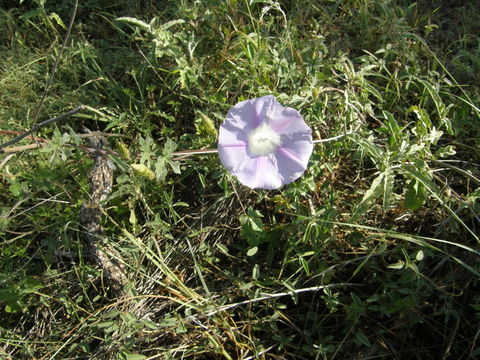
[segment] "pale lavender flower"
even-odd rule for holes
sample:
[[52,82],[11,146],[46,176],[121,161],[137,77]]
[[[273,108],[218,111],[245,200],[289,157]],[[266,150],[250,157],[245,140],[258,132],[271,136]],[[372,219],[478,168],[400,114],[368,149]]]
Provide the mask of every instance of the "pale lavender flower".
[[303,118],[297,110],[283,107],[272,94],[259,98],[243,101],[239,103],[229,110],[225,121],[220,128],[218,148],[219,157],[223,165],[245,185],[251,188],[276,189],[295,180],[301,176],[306,169],[313,147],[311,128],[304,122]]

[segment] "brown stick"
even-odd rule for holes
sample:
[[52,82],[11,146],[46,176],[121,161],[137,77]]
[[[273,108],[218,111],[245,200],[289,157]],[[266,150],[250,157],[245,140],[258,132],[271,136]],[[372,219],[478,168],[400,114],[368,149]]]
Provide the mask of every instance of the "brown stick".
[[104,278],[111,286],[114,291],[120,295],[124,293],[124,287],[127,282],[127,278],[125,272],[125,267],[121,261],[121,255],[110,243],[109,239],[107,239],[101,225],[101,220],[103,213],[103,202],[108,196],[112,190],[113,182],[113,170],[109,165],[104,153],[98,152],[99,149],[104,151],[107,149],[102,149],[105,139],[99,136],[90,137],[91,147],[98,150],[94,155],[95,163],[92,170],[89,175],[90,190],[89,195],[89,200],[84,203],[80,212],[79,218],[79,222],[82,228],[83,239],[86,243],[93,258],[103,272]]

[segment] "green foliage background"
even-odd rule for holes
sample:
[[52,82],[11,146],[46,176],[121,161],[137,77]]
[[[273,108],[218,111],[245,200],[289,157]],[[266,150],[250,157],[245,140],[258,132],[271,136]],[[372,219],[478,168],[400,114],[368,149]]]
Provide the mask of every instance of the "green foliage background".
[[[474,359],[478,356],[479,294],[480,159],[479,142],[480,6],[473,2],[438,0],[325,0],[279,1],[273,0],[81,1],[65,49],[61,51],[75,1],[7,0],[0,10],[0,142],[84,103],[87,110],[35,134],[42,147],[0,154],[0,357],[7,359],[440,359]],[[299,109],[317,138],[345,137],[316,145],[309,168],[300,179],[277,191],[249,190],[224,170],[215,154],[181,157],[175,151],[216,147],[216,132],[229,108],[241,100],[272,94],[283,104]],[[110,244],[115,247],[129,272],[126,294],[119,299],[102,279],[102,273],[84,253],[78,217],[82,204],[88,200],[88,175],[93,163],[84,147],[83,126],[109,134],[110,160],[116,168],[114,190],[105,203],[103,227]],[[26,138],[15,147],[35,143]]]

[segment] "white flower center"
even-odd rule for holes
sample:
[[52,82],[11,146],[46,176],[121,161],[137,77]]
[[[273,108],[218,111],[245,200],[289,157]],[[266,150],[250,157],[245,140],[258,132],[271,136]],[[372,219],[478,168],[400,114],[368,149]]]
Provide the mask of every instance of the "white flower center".
[[249,134],[248,139],[248,148],[251,154],[257,156],[264,156],[269,154],[275,151],[277,147],[281,144],[280,138],[280,134],[274,131],[273,131],[267,124],[263,123],[260,125]]

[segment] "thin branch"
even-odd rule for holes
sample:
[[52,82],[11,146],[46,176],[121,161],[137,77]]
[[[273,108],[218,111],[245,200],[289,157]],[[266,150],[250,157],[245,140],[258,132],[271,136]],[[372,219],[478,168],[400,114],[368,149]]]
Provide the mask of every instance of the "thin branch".
[[[83,150],[92,154],[93,155],[98,155],[103,156],[110,155],[121,156],[118,152],[111,150],[107,148],[96,147],[92,145],[87,146],[83,145],[79,145],[78,147]],[[70,144],[73,148],[76,145]]]
[[269,347],[268,348],[261,351],[257,353],[252,356],[250,356],[246,358],[243,359],[245,360],[249,360],[258,359],[260,356],[265,354],[277,345],[273,345]]
[[[4,130],[0,130],[0,135],[20,135],[24,133],[23,131],[16,131]],[[45,139],[40,137],[36,137],[31,135],[27,137],[30,138],[28,139],[38,142],[43,142],[48,141]]]
[[[30,144],[21,146],[13,147],[9,147],[3,148],[3,153],[14,153],[23,151],[36,149],[44,146],[50,140],[40,137],[35,137],[30,135],[26,137],[38,143],[34,144]],[[111,137],[117,137],[131,139],[131,137],[127,135],[122,134],[118,134],[98,132],[94,132],[87,134],[76,134],[77,137],[82,138],[87,138],[97,136],[102,136],[106,138]],[[0,130],[0,135],[20,135],[25,133],[18,131],[14,131]],[[37,144],[39,143],[45,143],[43,144]],[[114,155],[118,155],[115,152]],[[0,164],[0,169],[2,167]]]
[[86,138],[99,136],[108,137],[119,137],[128,139],[132,139],[131,136],[126,135],[122,134],[106,133],[96,131],[98,132],[93,132],[85,134],[78,134],[76,135],[80,138]]
[[218,151],[218,149],[201,149],[197,150],[187,150],[174,152],[171,154],[176,155],[189,155],[204,154],[217,153]]
[[11,154],[7,156],[6,156],[2,161],[0,164],[0,170],[4,167],[2,166],[6,166],[4,165],[16,154]]
[[269,300],[281,297],[290,296],[302,293],[309,292],[314,292],[325,289],[334,287],[345,286],[355,286],[360,284],[348,283],[340,283],[338,284],[334,284],[317,286],[306,288],[297,289],[285,292],[280,293],[266,294],[264,296],[226,305],[220,307],[207,313],[206,316],[210,317],[211,316],[224,311],[244,305],[248,305],[256,302],[260,302]]
[[12,155],[19,152],[38,149],[47,145],[47,143],[46,142],[43,142],[39,143],[34,143],[25,145],[8,147],[1,149],[2,152],[8,154],[12,154]]
[[313,140],[313,143],[322,143],[326,142],[335,141],[336,140],[352,134],[354,134],[353,130],[352,132],[348,132],[344,134],[333,137],[332,138],[322,139]]
[[[103,156],[110,155],[121,156],[118,152],[105,148],[101,148],[92,146],[78,145],[67,143],[66,142],[65,146],[69,147],[78,148],[93,155],[98,155]],[[29,150],[34,150],[48,145],[48,141],[43,143],[37,143],[11,147],[5,148],[2,151],[5,153],[13,155],[16,153]]]
[[431,161],[437,164],[441,165],[458,172],[469,178],[473,181],[478,184],[480,184],[480,179],[477,178],[473,175],[467,171],[447,163],[447,162],[439,160],[431,159]]
[[36,122],[41,108],[45,100],[47,94],[52,83],[62,55],[65,48],[73,26],[77,11],[79,1],[75,0],[74,7],[72,13],[71,19],[67,29],[67,32],[63,41],[59,52],[57,58],[56,56],[55,62],[52,68],[52,70],[41,99],[34,112],[33,119],[33,125]]
[[73,115],[85,109],[85,105],[81,105],[69,111],[54,118],[49,119],[42,122],[32,127],[29,131],[25,132],[11,140],[7,142],[0,145],[0,152],[6,147],[14,144],[26,137],[32,134],[41,128],[45,126],[59,121],[65,118]]
[[345,92],[344,90],[333,87],[321,87],[317,90],[319,90],[319,93],[326,92],[330,92],[335,91],[340,93],[345,94]]

